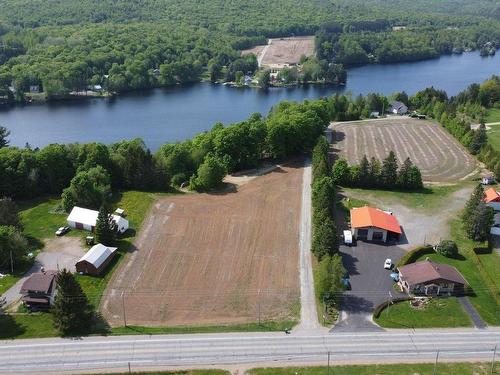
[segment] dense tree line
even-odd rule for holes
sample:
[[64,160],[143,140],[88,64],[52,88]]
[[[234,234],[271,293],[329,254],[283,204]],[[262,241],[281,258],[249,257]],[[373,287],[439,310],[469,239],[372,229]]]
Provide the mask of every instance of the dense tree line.
[[[310,1],[302,0],[257,1],[245,2],[241,0],[214,3],[208,0],[149,0],[135,2],[104,0],[54,1],[0,0],[0,102],[22,101],[31,86],[38,86],[49,99],[65,96],[74,91],[80,91],[91,85],[100,85],[109,90],[119,92],[197,81],[203,78],[233,80],[256,69],[256,57],[241,57],[238,50],[265,43],[266,38],[317,34],[317,56],[308,60],[303,69],[304,81],[323,80],[336,83],[345,82],[345,72],[341,64],[354,64],[416,60],[467,49],[480,48],[486,44],[500,45],[500,27],[493,17],[499,10],[486,0],[460,1],[466,10],[462,13],[448,1],[429,7],[429,0],[403,1],[404,7],[372,1],[367,5],[361,0],[332,2],[325,0]],[[294,69],[284,74],[284,80],[294,80]],[[393,31],[392,27],[405,24],[406,30]],[[410,6],[415,12],[405,11]]]
[[312,153],[312,174],[313,178],[312,189],[312,207],[313,211],[312,222],[312,241],[311,250],[319,262],[319,268],[316,292],[325,304],[328,311],[330,306],[336,308],[339,302],[341,293],[344,289],[342,279],[346,271],[343,265],[342,258],[338,251],[339,249],[339,243],[335,218],[335,209],[336,195],[335,186],[330,174],[329,161],[328,157],[330,146],[325,136],[320,136],[317,141]]
[[400,166],[393,150],[389,154],[382,162],[373,156],[369,161],[365,154],[360,163],[361,164],[349,166],[346,159],[341,158],[336,161],[332,168],[332,174],[333,182],[337,185],[348,187],[393,189],[410,190],[417,190],[423,187],[422,177],[419,168],[414,165],[408,156]]

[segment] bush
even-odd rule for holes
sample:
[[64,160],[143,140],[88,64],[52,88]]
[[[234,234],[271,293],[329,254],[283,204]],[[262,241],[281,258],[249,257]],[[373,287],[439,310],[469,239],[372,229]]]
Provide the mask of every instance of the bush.
[[188,181],[188,178],[187,178],[185,173],[178,173],[174,175],[171,180],[171,184],[176,187],[180,187],[182,183]]
[[449,258],[453,258],[457,256],[458,254],[458,248],[455,242],[451,240],[442,240],[436,247],[436,252],[444,256]]
[[399,261],[397,265],[398,268],[407,264],[413,263],[419,258],[424,255],[431,254],[435,253],[434,249],[430,246],[422,246],[414,249],[404,255]]

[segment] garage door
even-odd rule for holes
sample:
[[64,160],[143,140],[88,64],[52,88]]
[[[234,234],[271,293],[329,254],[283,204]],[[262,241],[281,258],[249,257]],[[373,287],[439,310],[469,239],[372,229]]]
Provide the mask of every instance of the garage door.
[[366,239],[368,235],[368,230],[366,229],[360,229],[357,231],[357,235],[358,239]]

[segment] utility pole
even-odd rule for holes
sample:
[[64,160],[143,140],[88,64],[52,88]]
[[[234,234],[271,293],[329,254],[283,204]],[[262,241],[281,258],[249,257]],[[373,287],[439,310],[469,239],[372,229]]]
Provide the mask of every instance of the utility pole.
[[494,370],[495,364],[495,360],[497,348],[497,345],[495,345],[493,353],[493,356],[491,366],[490,372],[492,375]]
[[261,307],[260,292],[260,288],[258,291],[258,324],[260,327],[261,323]]
[[438,349],[436,356],[434,367],[433,371],[433,375],[437,374],[436,373],[438,361],[439,355],[439,351]]
[[392,300],[392,295],[390,291],[387,293],[389,294],[388,298],[387,307],[387,316],[389,316],[390,304],[391,306]]
[[327,371],[327,375],[330,375],[330,356],[331,352],[329,350],[328,353],[327,368],[328,373]]
[[122,299],[122,305],[123,317],[124,327],[127,327],[126,317],[125,306],[124,296],[124,292],[123,290],[121,295]]
[[13,274],[14,273],[13,268],[13,259],[12,250],[10,250],[10,254],[11,270],[11,274]]

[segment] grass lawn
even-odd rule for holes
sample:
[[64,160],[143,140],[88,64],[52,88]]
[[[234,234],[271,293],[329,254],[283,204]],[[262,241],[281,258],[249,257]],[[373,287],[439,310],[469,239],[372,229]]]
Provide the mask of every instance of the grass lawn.
[[427,211],[431,212],[439,210],[447,205],[447,201],[444,198],[465,186],[466,183],[459,183],[461,184],[445,185],[427,186],[420,190],[412,192],[404,191],[393,191],[373,189],[363,189],[343,188],[343,191],[350,196],[363,197],[364,200],[350,198],[354,203],[353,207],[358,207],[367,203],[365,201],[370,201],[380,199],[389,200],[413,209]]
[[[415,364],[371,365],[353,365],[331,366],[329,373],[327,367],[300,367],[278,368],[270,368],[252,369],[247,372],[248,375],[325,375],[329,374],[342,375],[416,375],[429,375],[433,374],[434,364]],[[491,365],[488,363],[438,363],[436,370],[436,374],[445,375],[468,374],[483,375],[490,374]]]
[[10,339],[15,338],[19,339],[28,338],[34,338],[53,337],[58,335],[57,332],[53,326],[51,313],[32,313],[34,314],[20,315],[0,315],[0,339]]
[[444,328],[451,327],[464,327],[473,325],[469,317],[462,307],[458,299],[452,297],[448,298],[434,298],[424,307],[420,309],[411,308],[409,301],[398,302],[383,310],[378,318],[374,318],[375,322],[383,327],[390,328],[429,328],[440,327]]
[[[498,125],[489,125],[490,129],[487,132],[488,141],[495,150],[500,150],[500,124]],[[499,121],[500,121],[500,120],[496,120]]]
[[485,118],[486,123],[496,122],[500,122],[500,108],[492,108],[488,110],[487,114],[486,119]]
[[166,327],[150,327],[132,326],[111,328],[111,333],[116,335],[149,334],[172,334],[195,333],[209,333],[232,332],[258,332],[283,331],[287,328],[291,328],[296,325],[298,321],[294,320],[285,320],[281,321],[266,321],[259,324],[257,322],[229,325],[190,326]]

